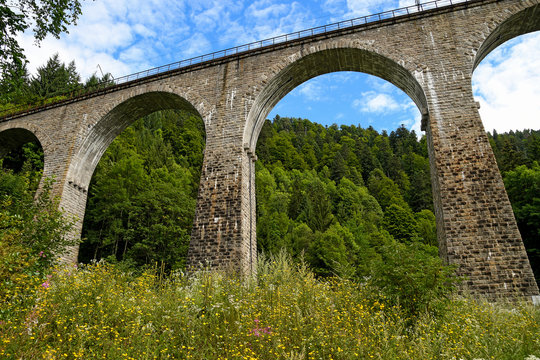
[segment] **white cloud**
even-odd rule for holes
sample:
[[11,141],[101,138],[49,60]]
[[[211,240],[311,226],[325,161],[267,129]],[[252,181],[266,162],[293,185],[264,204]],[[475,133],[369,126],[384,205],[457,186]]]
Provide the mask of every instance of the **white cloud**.
[[298,93],[300,95],[304,96],[307,101],[320,101],[321,99],[322,93],[321,95],[322,90],[318,83],[314,80],[307,82],[299,86]]
[[367,79],[366,84],[371,87],[376,88],[378,91],[390,94],[395,93],[400,90],[397,87],[388,81],[382,79],[376,76],[369,76]]
[[415,131],[417,135],[421,136],[419,135],[422,133],[421,128],[421,114],[417,110],[414,115],[412,115],[408,114],[407,116],[400,120],[396,122],[393,123],[394,127],[398,127],[402,125],[406,127],[407,129]]
[[198,14],[194,15],[193,20],[197,28],[203,31],[211,31],[215,29],[219,25],[219,21],[221,20],[223,12],[224,12],[223,5],[216,4],[216,5],[207,9]]
[[287,13],[289,7],[285,4],[273,4],[268,0],[264,0],[260,1],[256,1],[248,7],[246,11],[248,15],[256,18],[260,21],[261,20],[266,21],[270,17],[275,17],[280,16]]
[[502,46],[486,57],[473,74],[473,87],[476,98],[481,104],[480,113],[485,128],[488,132],[495,129],[499,132],[527,128],[540,129],[540,33],[536,32],[516,39],[510,43]]
[[369,113],[376,113],[381,114],[398,111],[401,107],[395,100],[395,99],[387,94],[381,93],[377,93],[373,91],[369,91],[361,93],[362,98],[353,100],[352,106],[362,112]]
[[95,24],[89,24],[83,27],[76,28],[70,35],[70,42],[73,43],[84,44],[85,49],[94,50],[101,50],[106,49],[115,50],[131,43],[134,36],[132,27],[126,23],[117,23],[101,24],[97,23]]
[[196,34],[189,38],[183,41],[178,45],[184,58],[192,57],[200,55],[207,53],[211,50],[211,45],[208,39],[204,35],[200,33],[196,33]]
[[357,17],[369,15],[373,13],[378,11],[383,2],[376,0],[347,0],[347,6],[349,10],[348,16],[353,17]]
[[334,121],[337,121],[342,119],[345,118],[345,114],[343,113],[337,113],[334,118]]
[[[63,34],[59,40],[48,36],[43,42],[40,47],[34,46],[32,34],[28,33],[24,34],[19,38],[29,61],[29,72],[34,73],[36,68],[44,64],[49,57],[58,52],[61,60],[65,62],[75,60],[78,70],[84,79],[96,72],[98,63],[105,72],[110,72],[115,76],[119,76],[161,64],[159,59],[167,57],[162,54],[157,54],[156,49],[162,51],[166,49],[170,52],[170,46],[163,46],[160,40],[165,39],[172,43],[180,43],[175,37],[171,38],[169,34],[177,34],[186,28],[184,22],[185,18],[183,1],[135,0],[101,0],[99,1],[83,2],[83,12],[76,26],[69,26],[69,34]],[[152,59],[158,60],[155,64]]]

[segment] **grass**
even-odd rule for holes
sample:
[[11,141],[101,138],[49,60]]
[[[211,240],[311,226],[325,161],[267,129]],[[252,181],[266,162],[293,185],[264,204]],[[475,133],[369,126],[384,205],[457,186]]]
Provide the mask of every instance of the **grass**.
[[260,261],[257,276],[251,279],[243,279],[230,274],[217,272],[201,272],[191,276],[176,274],[163,278],[153,269],[137,275],[127,273],[112,265],[102,263],[76,268],[59,268],[44,282],[25,282],[32,288],[19,288],[20,295],[1,305],[3,318],[0,322],[0,359],[309,359],[537,359],[540,355],[540,309],[526,303],[494,304],[457,297],[444,303],[444,309],[435,313],[423,313],[411,320],[398,305],[393,305],[374,288],[343,279],[317,279],[306,267],[294,265],[284,254],[277,257]]

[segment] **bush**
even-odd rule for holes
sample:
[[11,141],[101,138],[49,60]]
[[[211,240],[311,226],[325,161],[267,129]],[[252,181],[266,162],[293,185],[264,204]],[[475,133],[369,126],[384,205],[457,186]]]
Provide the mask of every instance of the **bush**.
[[[23,175],[14,175],[9,172],[0,172],[0,302],[24,302],[33,301],[30,295],[36,284],[48,284],[46,279],[51,267],[57,263],[57,258],[67,246],[71,246],[76,243],[67,236],[73,223],[67,220],[58,208],[58,201],[52,198],[50,192],[52,181],[45,180],[38,196],[34,199],[33,194],[29,188],[29,180]],[[5,312],[0,311],[0,319],[9,316]]]
[[454,274],[455,268],[443,264],[441,259],[437,255],[437,248],[416,241],[408,245],[396,241],[385,245],[380,249],[381,257],[372,263],[370,284],[378,289],[392,305],[399,305],[405,312],[408,317],[413,318],[424,312],[436,313],[443,310],[458,281]]
[[138,359],[142,358],[153,359],[333,359],[338,360],[361,359],[475,359],[522,360],[540,356],[540,310],[525,304],[488,304],[468,299],[453,299],[448,302],[448,311],[440,315],[419,313],[414,323],[403,317],[401,306],[390,306],[382,301],[376,289],[354,281],[337,278],[317,278],[303,265],[294,264],[286,253],[259,260],[257,276],[246,279],[230,273],[202,271],[188,276],[178,273],[163,279],[158,270],[148,270],[140,274],[126,273],[113,264],[98,263],[75,269],[59,269],[52,275],[49,288],[37,287],[38,299],[34,305],[18,313],[18,317],[6,322],[0,321],[0,359]]

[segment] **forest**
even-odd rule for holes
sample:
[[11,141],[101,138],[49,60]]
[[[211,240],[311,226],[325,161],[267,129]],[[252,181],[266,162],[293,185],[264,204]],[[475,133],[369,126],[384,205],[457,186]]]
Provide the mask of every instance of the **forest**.
[[[359,126],[323,126],[306,120],[276,116],[273,120],[267,120],[261,132],[256,150],[259,160],[256,165],[257,241],[259,253],[276,254],[283,248],[296,259],[302,259],[320,276],[336,275],[360,278],[372,275],[373,270],[391,262],[396,253],[422,261],[437,259],[437,242],[426,143],[425,138],[402,126],[389,133]],[[79,261],[86,263],[104,259],[130,268],[159,263],[169,270],[184,269],[205,146],[204,123],[194,114],[171,110],[158,112],[138,120],[114,141],[103,156],[92,178],[84,222]],[[525,130],[501,134],[488,133],[536,278],[540,280],[540,199],[540,131]],[[102,80],[94,76],[82,84],[74,63],[63,64],[55,54],[31,77],[27,73],[15,88],[5,86],[0,105],[6,108],[13,104],[42,101],[76,88],[89,87]],[[33,194],[39,181],[44,158],[38,145],[30,143],[1,160],[0,196],[14,200]]]

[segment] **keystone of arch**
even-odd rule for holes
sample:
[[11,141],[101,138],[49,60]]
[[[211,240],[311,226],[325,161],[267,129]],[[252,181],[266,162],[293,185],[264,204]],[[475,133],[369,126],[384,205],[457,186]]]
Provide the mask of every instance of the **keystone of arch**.
[[[341,71],[352,71],[361,72],[376,76],[388,81],[402,90],[412,99],[421,111],[424,123],[427,118],[427,99],[421,86],[409,70],[388,57],[378,53],[374,47],[374,41],[368,40],[339,40],[329,43],[315,44],[287,56],[273,67],[270,74],[253,101],[247,115],[243,138],[244,148],[254,154],[258,137],[267,116],[275,105],[285,96],[297,86],[310,79],[323,74]],[[412,69],[417,68],[409,64]]]

